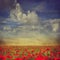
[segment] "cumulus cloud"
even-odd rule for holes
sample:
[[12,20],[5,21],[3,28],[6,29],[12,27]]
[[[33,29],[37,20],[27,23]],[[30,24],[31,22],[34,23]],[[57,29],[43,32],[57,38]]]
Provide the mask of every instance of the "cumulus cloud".
[[59,28],[59,24],[57,23],[55,24],[53,24],[52,27],[54,32],[56,32]]
[[[59,26],[60,28],[59,23],[60,19],[51,19],[43,21],[44,27],[44,29],[45,27],[47,31],[48,30],[52,32],[56,33],[60,33],[59,30],[60,30]],[[52,30],[50,30],[50,29],[51,29]]]
[[[28,9],[27,13],[23,13],[23,11],[20,5],[17,3],[16,8],[11,10],[10,14],[10,18],[5,19],[3,22],[5,25],[1,27],[3,27],[3,31],[5,34],[3,35],[8,34],[9,34],[16,35],[14,34],[19,35],[17,34],[21,35],[20,34],[22,35],[23,33],[23,35],[28,32],[28,34],[34,32],[33,35],[35,32],[33,31],[37,31],[39,27],[38,26],[39,17],[38,16],[35,11],[29,11]],[[9,36],[11,35],[7,35]]]
[[37,12],[31,11],[33,12],[28,11],[27,18],[28,19],[27,22],[29,19],[29,22],[33,23],[33,24],[38,22],[39,17],[38,16],[36,13]]
[[13,9],[10,14],[10,16],[13,20],[14,19],[19,22],[19,21],[25,23],[33,23],[33,24],[38,22],[39,17],[38,16],[35,11],[30,12],[29,10],[26,15],[24,12],[23,14],[22,9],[18,3],[17,2],[16,9]]
[[[39,19],[39,18],[36,12],[34,11],[29,11],[28,9],[27,13],[23,13],[23,11],[19,3],[16,4],[16,9],[12,9],[10,13],[10,15],[11,21],[15,22],[20,25],[20,27],[22,26],[20,24],[22,24],[23,25],[22,28],[22,30],[28,29],[27,30],[34,28],[32,29],[36,28],[36,25],[38,25]],[[25,24],[26,25],[24,25],[24,24]],[[29,27],[29,25],[30,25],[30,26]],[[21,28],[20,28],[20,29],[21,29]]]
[[[27,11],[27,13],[23,13],[23,11],[22,9],[18,3],[16,7],[16,9],[12,9],[10,14],[10,18],[5,20],[9,20],[8,24],[9,26],[4,26],[4,30],[9,30],[6,33],[13,34],[14,35],[16,34],[17,37],[18,35],[21,36],[21,35],[24,35],[27,34],[27,35],[32,36],[33,35],[36,36],[36,33],[37,35],[41,35],[41,32],[43,35],[46,35],[46,31],[48,33],[51,34],[52,32],[56,32],[58,30],[59,27],[58,27],[58,23],[57,24],[51,23],[58,20],[60,21],[59,19],[50,19],[45,21],[45,22],[44,21],[41,21],[41,24],[39,23],[39,18],[35,11]],[[52,28],[52,31],[49,30],[50,28]],[[44,26],[40,25],[43,24]],[[7,22],[5,22],[7,24]],[[50,36],[49,34],[48,36]],[[49,28],[48,25],[49,25]],[[44,24],[43,23],[44,23]],[[9,24],[10,24],[10,25]],[[46,27],[47,27],[47,28]],[[50,32],[49,31],[50,31]],[[42,32],[43,32],[43,33]]]

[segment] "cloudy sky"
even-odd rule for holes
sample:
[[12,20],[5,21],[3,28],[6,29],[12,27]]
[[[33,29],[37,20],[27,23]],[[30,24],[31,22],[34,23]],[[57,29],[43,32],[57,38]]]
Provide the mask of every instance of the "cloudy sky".
[[[39,16],[43,19],[56,18],[60,18],[60,0],[17,0],[20,4],[22,8],[24,11],[25,12],[29,10],[31,10],[32,12],[32,10],[36,11]],[[8,7],[13,5],[14,1],[15,0],[9,1],[11,0],[0,0],[0,16],[5,17],[7,17],[9,15],[8,11],[10,11],[5,9],[5,8],[9,8]],[[2,10],[3,10],[3,11],[2,12]]]
[[33,1],[29,0],[20,0],[18,1],[22,4],[21,5],[25,11],[30,10],[35,10],[39,15],[40,16],[43,18],[60,18],[60,0],[31,0]]
[[[58,38],[55,38],[60,36],[59,34],[60,30],[60,25],[58,24],[60,20],[60,0],[17,0],[18,3],[20,3],[16,5],[15,2],[16,4],[15,0],[0,0],[0,38],[12,38],[10,37],[14,38],[18,38],[17,37],[19,38],[23,37],[27,37],[28,39],[33,38],[35,38],[31,40],[35,40],[39,40],[38,43],[41,39],[45,44],[45,41],[51,42],[52,43],[51,39],[52,40],[54,41],[52,42],[57,42],[57,39]],[[47,21],[48,22],[43,22],[43,21]],[[9,39],[8,43],[10,41]],[[16,6],[16,10],[15,8]],[[58,31],[58,35],[57,33]],[[60,41],[58,41],[59,43]],[[55,23],[52,23],[53,22]],[[59,40],[59,37],[58,39]]]
[[[10,1],[12,0],[0,0],[0,17],[7,18],[3,20],[0,19],[0,23],[1,21],[0,25],[0,27],[1,25],[0,30],[4,30],[4,32],[6,28],[7,30],[5,31],[9,30],[10,31],[6,34],[11,33],[12,29],[14,33],[14,31],[18,33],[20,33],[18,32],[22,33],[20,32],[25,29],[27,30],[28,29],[28,31],[33,31],[34,28],[34,31],[38,31],[40,29],[44,29],[41,31],[42,33],[45,28],[47,30],[48,28],[49,31],[48,32],[51,30],[56,31],[58,28],[58,24],[55,24],[54,26],[54,23],[52,27],[52,25],[50,26],[48,22],[47,24],[48,26],[46,28],[40,27],[43,25],[45,26],[43,27],[47,26],[43,24],[41,25],[39,25],[40,23],[39,24],[40,20],[52,20],[50,21],[57,19],[55,20],[59,20],[60,18],[60,0],[17,0],[18,3],[20,4],[19,9],[11,11],[13,8],[14,10],[15,4],[16,3],[15,0]],[[22,29],[23,30],[19,31],[19,30],[20,29],[21,29],[21,25],[22,26],[24,26]],[[16,27],[18,27],[18,29],[19,27],[18,31],[16,31]],[[6,19],[9,17],[13,18],[11,19]],[[31,26],[34,24],[35,24],[35,26]],[[14,13],[11,15],[9,14]],[[38,26],[38,28],[35,27]],[[40,32],[40,31],[38,32],[39,34]],[[45,31],[44,33],[46,34]],[[29,25],[30,23],[30,27]],[[27,28],[28,26],[29,28]]]

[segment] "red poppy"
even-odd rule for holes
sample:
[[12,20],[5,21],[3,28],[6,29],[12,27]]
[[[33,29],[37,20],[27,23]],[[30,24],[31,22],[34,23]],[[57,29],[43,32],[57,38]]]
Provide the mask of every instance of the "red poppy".
[[0,46],[0,51],[2,51],[3,50]]
[[8,58],[12,59],[13,57],[9,55],[7,55],[7,59]]
[[56,58],[53,60],[60,60],[60,58]]
[[17,58],[14,60],[24,60],[21,58]]
[[6,57],[1,55],[0,56],[0,60],[6,60]]
[[60,58],[60,52],[57,52],[57,54]]
[[41,56],[39,56],[34,60],[45,60],[45,58]]

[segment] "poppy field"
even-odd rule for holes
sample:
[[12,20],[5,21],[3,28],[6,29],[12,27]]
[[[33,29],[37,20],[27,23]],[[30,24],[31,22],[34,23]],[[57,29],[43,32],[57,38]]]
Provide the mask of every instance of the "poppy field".
[[60,60],[60,46],[0,46],[0,60]]

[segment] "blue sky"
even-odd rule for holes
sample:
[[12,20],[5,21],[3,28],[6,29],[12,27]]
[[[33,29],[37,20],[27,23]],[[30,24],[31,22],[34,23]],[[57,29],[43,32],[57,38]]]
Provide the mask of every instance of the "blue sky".
[[36,11],[39,16],[45,19],[50,18],[60,18],[60,0],[18,0],[18,3],[19,1],[24,11],[31,10],[32,12],[32,10]]
[[[48,41],[49,38],[54,38],[58,35],[54,33],[58,33],[56,32],[60,33],[58,32],[58,28],[60,28],[57,23],[56,25],[55,25],[51,23],[52,20],[56,21],[54,20],[60,20],[60,0],[17,0],[17,1],[20,5],[21,6],[20,9],[16,10],[17,9],[13,10],[12,9],[11,15],[12,13],[11,18],[8,18],[10,14],[10,8],[9,10],[10,7],[14,8],[15,7],[14,4],[14,0],[0,0],[0,17],[3,17],[5,19],[0,19],[0,30],[2,37],[8,37],[6,38],[11,37],[15,37],[13,38],[20,37],[33,37],[34,35],[34,39],[36,36],[36,38],[40,38],[45,40],[46,37]],[[44,21],[41,20],[51,20],[50,21],[46,23],[41,23]],[[20,11],[21,8],[22,11]],[[39,22],[41,21],[42,21],[42,22]],[[40,18],[42,19],[39,19]]]
[[[18,2],[18,4],[19,2],[21,6],[25,13],[29,10],[33,11],[37,11],[36,12],[39,16],[40,17],[43,19],[47,19],[54,18],[52,19],[56,18],[60,18],[60,0],[17,0]],[[5,9],[4,11],[3,9],[4,7],[3,3],[2,6],[0,3],[0,7],[3,7],[2,9],[0,8],[0,16],[4,17],[8,17],[9,15],[9,10]],[[9,1],[11,2],[7,1],[9,2],[7,3],[11,5],[12,3],[13,5],[13,1]],[[0,0],[1,1],[3,0]],[[5,5],[6,5],[6,4],[5,3]]]

